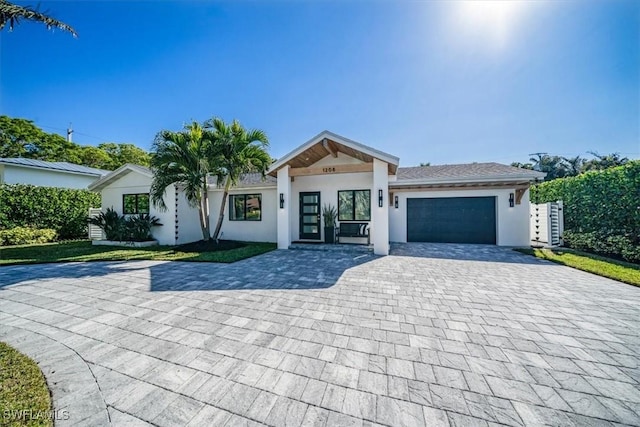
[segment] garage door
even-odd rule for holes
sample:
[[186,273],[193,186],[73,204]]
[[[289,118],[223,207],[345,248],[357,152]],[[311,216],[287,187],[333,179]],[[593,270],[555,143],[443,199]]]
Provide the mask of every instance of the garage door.
[[407,198],[407,241],[412,242],[472,243],[496,244],[496,210],[495,197],[458,197],[454,198]]

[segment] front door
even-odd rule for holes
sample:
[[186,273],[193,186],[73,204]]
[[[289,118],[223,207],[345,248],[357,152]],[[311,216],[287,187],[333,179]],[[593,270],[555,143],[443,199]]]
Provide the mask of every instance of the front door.
[[320,229],[320,192],[300,192],[300,209],[299,213],[300,221],[300,239],[305,239],[320,240],[321,236]]

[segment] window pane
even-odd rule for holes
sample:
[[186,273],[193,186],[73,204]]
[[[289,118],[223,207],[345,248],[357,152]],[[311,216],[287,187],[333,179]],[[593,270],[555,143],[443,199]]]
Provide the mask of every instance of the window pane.
[[317,213],[318,211],[318,205],[304,205],[303,208],[303,213]]
[[370,197],[370,190],[362,190],[358,191],[355,191],[355,220],[370,220],[370,204],[371,206]]
[[244,220],[244,196],[240,195],[238,196],[230,196],[230,220]]
[[353,220],[353,191],[338,191],[338,201],[339,221],[348,221]]
[[123,214],[135,214],[136,212],[136,195],[134,194],[125,194],[123,197],[124,202],[123,203]]
[[303,232],[306,233],[318,233],[318,227],[316,226],[303,225]]
[[303,198],[303,203],[317,203],[318,201],[318,195],[304,195]]
[[137,213],[141,213],[148,214],[150,205],[149,200],[149,195],[147,194],[139,194],[137,200]]
[[260,193],[255,195],[246,195],[246,220],[261,220],[261,197]]

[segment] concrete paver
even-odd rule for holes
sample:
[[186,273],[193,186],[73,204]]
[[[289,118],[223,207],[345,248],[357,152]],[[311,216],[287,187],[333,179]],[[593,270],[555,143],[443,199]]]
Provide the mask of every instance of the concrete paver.
[[4,267],[0,269],[0,338],[39,361],[53,393],[54,407],[65,407],[71,418],[58,425],[232,425],[316,426],[355,425],[411,426],[462,425],[640,425],[640,289],[492,246],[420,244],[393,245],[391,256],[380,258],[368,254],[333,251],[276,251],[230,265],[150,261],[58,264]]

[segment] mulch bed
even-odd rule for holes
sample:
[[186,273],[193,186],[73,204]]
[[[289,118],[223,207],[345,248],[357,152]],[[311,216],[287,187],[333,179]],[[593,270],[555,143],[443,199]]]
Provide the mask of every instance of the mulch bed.
[[182,245],[176,247],[174,251],[185,252],[208,252],[225,251],[245,247],[247,244],[238,241],[220,240],[217,242],[212,239],[211,240],[205,241],[203,240]]

